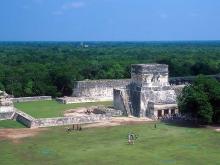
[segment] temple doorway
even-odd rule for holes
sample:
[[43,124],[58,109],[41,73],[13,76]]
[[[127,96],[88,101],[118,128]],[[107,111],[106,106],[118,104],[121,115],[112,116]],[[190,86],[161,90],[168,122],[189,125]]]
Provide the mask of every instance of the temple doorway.
[[164,111],[164,115],[168,115],[169,114],[169,110],[167,109],[165,110]]
[[174,115],[175,113],[175,109],[171,109],[171,114]]
[[162,110],[158,110],[158,117],[162,117]]

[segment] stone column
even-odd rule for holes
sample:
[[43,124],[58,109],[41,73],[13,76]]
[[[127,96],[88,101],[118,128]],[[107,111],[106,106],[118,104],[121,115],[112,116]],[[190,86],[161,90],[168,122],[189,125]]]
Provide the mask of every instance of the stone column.
[[171,109],[168,109],[168,114],[171,115]]
[[164,116],[164,110],[160,110],[162,111],[162,116]]

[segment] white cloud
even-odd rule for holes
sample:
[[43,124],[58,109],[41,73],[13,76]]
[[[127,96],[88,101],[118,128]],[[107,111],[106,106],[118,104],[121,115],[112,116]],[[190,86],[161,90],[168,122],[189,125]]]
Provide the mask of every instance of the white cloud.
[[63,4],[61,8],[62,10],[75,9],[81,8],[85,6],[85,3],[81,1],[77,2],[74,2]]
[[79,1],[77,2],[72,2],[63,4],[60,9],[53,12],[52,11],[52,15],[61,15],[66,14],[64,13],[68,10],[74,9],[78,9],[81,8],[85,6],[85,3],[83,1]]

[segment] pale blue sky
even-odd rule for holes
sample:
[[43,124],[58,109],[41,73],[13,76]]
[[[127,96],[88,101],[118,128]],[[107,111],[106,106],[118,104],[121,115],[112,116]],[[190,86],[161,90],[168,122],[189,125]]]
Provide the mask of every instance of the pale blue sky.
[[149,41],[172,40],[220,40],[220,0],[0,0],[0,40],[3,41]]

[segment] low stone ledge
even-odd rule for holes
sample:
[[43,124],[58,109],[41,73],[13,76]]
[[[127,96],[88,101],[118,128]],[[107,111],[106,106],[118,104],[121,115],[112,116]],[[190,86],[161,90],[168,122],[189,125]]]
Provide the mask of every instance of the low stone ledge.
[[68,104],[79,103],[94,102],[100,102],[109,101],[113,101],[113,98],[111,97],[64,97],[60,98],[57,98],[56,101],[63,104]]
[[119,116],[123,116],[123,112],[121,110],[117,110],[112,108],[108,108],[100,106],[96,107],[95,107],[93,111],[93,113],[98,114],[104,114],[108,116],[116,116],[114,117]]
[[23,97],[15,98],[11,98],[12,102],[16,103],[23,102],[39,101],[52,100],[52,97],[50,96],[38,96],[34,97]]
[[112,117],[108,114],[97,114],[81,116],[70,117],[66,117],[48,118],[44,118],[36,119],[29,115],[19,110],[15,109],[15,111],[14,112],[10,112],[0,113],[0,120],[14,119],[27,127],[32,128],[48,127],[55,126],[60,126],[76,124],[88,124],[93,123],[110,120],[111,118]]
[[30,128],[32,124],[32,122],[36,119],[31,116],[21,111],[17,110],[16,111],[13,117],[13,118],[17,120],[15,121],[17,121]]
[[47,127],[56,126],[60,126],[76,124],[86,124],[98,122],[108,120],[112,119],[111,118],[111,117],[104,115],[87,115],[89,116],[73,117],[68,117],[50,118],[45,118],[37,119],[33,120],[31,124],[31,128]]

